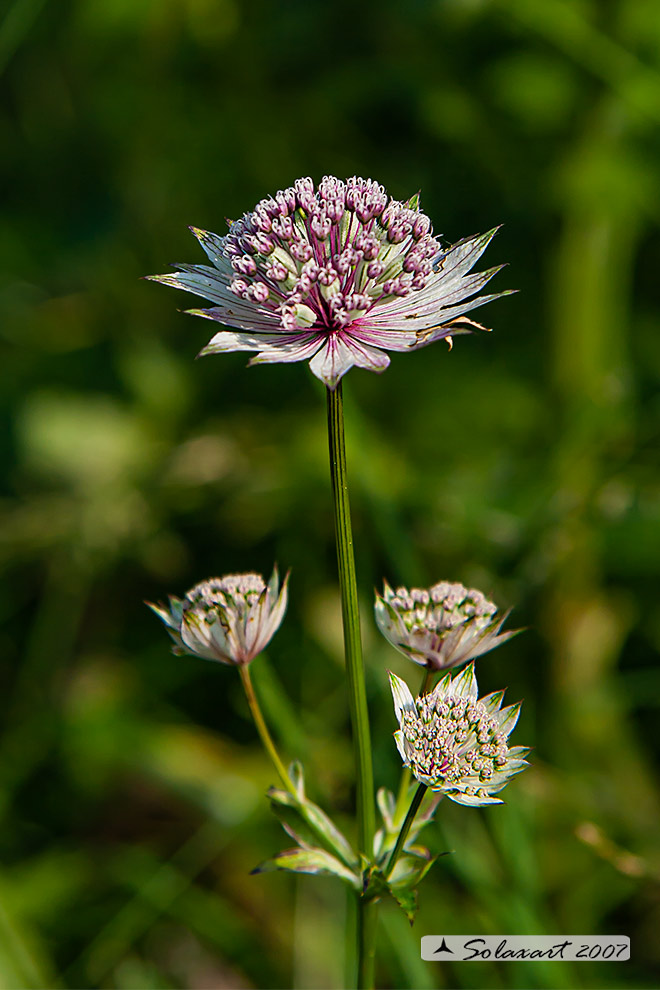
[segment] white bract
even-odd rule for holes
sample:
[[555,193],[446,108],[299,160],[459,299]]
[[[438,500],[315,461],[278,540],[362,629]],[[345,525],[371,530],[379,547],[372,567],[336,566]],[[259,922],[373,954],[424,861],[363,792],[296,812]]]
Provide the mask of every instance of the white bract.
[[379,630],[395,648],[415,662],[432,670],[442,670],[457,666],[486,653],[515,635],[515,631],[503,633],[499,631],[506,617],[497,614],[497,606],[491,602],[478,590],[468,589],[459,583],[440,582],[428,589],[399,587],[395,591],[385,581],[383,596],[376,595],[375,614]]
[[502,803],[494,794],[502,790],[510,778],[524,769],[529,750],[524,747],[508,747],[508,737],[518,719],[520,703],[501,709],[504,691],[495,692],[479,700],[474,667],[472,663],[454,677],[448,672],[430,693],[415,700],[405,682],[393,674],[389,674],[399,728],[394,737],[403,762],[420,782],[460,804],[477,806]]
[[188,591],[183,599],[170,596],[169,607],[147,603],[165,624],[175,644],[174,652],[191,654],[204,658],[235,665],[247,664],[265,648],[280,625],[286,611],[288,574],[280,589],[277,567],[267,585],[259,574],[230,575],[201,582]]

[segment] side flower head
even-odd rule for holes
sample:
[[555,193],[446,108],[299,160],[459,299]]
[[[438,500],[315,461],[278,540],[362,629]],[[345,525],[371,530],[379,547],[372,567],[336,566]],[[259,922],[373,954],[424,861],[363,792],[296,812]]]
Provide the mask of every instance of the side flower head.
[[528,764],[524,758],[530,751],[524,747],[508,747],[508,737],[518,720],[520,703],[501,709],[504,691],[498,691],[479,700],[474,667],[473,662],[453,677],[448,672],[430,693],[414,700],[405,682],[390,672],[389,676],[399,728],[393,735],[403,762],[420,782],[460,804],[476,806],[504,803],[494,795],[504,788],[510,777],[522,771]]
[[277,567],[267,585],[259,574],[230,575],[201,582],[188,591],[183,599],[170,596],[169,607],[147,603],[165,624],[174,642],[173,653],[186,653],[232,665],[247,665],[265,648],[279,627],[286,611],[288,574],[280,589]]
[[385,581],[383,595],[376,595],[375,614],[378,627],[387,640],[398,650],[415,662],[432,670],[439,671],[460,665],[485,653],[516,635],[516,631],[500,633],[500,629],[507,616],[498,614],[497,606],[476,589],[467,589],[461,584],[442,581],[426,589],[400,587],[394,591]]
[[229,327],[216,333],[201,354],[235,351],[257,351],[250,364],[310,360],[310,370],[332,390],[352,365],[379,372],[390,364],[386,352],[415,349],[445,337],[451,346],[452,335],[485,328],[464,316],[467,312],[507,293],[481,296],[476,295],[502,266],[479,273],[470,273],[492,238],[496,229],[444,247],[433,233],[430,219],[420,210],[418,194],[404,202],[389,197],[383,186],[369,179],[353,177],[345,181],[326,175],[316,189],[311,178],[300,178],[294,185],[260,201],[254,210],[231,222],[226,237],[191,227],[211,265],[178,264],[174,273],[150,277],[154,280],[195,294],[213,303],[210,307],[187,311]]

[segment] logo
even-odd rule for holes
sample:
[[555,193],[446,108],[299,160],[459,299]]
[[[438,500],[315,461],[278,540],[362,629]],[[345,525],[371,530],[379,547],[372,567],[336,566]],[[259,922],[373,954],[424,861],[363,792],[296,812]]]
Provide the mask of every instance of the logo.
[[528,960],[565,961],[625,961],[630,959],[630,940],[628,936],[572,936],[558,935],[516,936],[451,935],[447,936],[424,936],[421,940],[421,958],[428,961],[442,962],[448,960],[453,962],[504,961],[510,962]]

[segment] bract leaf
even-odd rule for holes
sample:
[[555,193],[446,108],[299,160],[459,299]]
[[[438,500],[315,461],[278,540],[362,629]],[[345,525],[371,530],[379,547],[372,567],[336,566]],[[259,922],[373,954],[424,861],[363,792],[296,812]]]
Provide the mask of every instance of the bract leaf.
[[404,912],[411,926],[413,925],[418,908],[418,899],[416,890],[407,888],[399,889],[395,888],[390,890],[394,899]]
[[385,826],[388,831],[393,831],[394,827],[393,821],[396,809],[396,801],[393,793],[385,787],[381,787],[377,793],[377,804],[384,822]]
[[250,872],[254,874],[277,871],[284,871],[317,875],[328,875],[338,877],[355,889],[360,890],[362,886],[361,878],[342,864],[338,859],[324,850],[316,848],[307,849],[295,848],[280,852],[270,859],[263,862]]
[[[282,823],[288,825],[304,837],[304,844],[323,845],[351,869],[359,867],[358,858],[347,839],[322,809],[303,795],[302,799],[295,797],[287,791],[271,788],[268,792],[273,810]],[[296,786],[297,792],[301,790]]]
[[416,887],[421,881],[436,861],[437,856],[431,857],[425,849],[426,856],[417,855],[413,856],[407,855],[401,857],[397,862],[389,880],[390,891]]

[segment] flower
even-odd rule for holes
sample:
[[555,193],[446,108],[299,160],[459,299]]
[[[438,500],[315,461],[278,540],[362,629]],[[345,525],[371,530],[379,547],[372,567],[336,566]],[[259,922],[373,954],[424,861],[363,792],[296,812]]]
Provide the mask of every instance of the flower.
[[394,737],[403,762],[420,782],[460,804],[477,806],[502,803],[494,794],[503,789],[510,777],[522,771],[528,764],[524,758],[530,750],[524,747],[508,747],[507,740],[518,719],[520,703],[501,709],[504,691],[495,692],[479,700],[474,667],[472,663],[454,677],[448,672],[438,683],[432,692],[414,700],[405,682],[390,672],[390,679],[396,714],[400,726]]
[[212,265],[176,265],[176,272],[150,278],[212,301],[212,307],[187,311],[233,328],[220,330],[202,351],[201,355],[231,351],[258,351],[250,364],[310,360],[310,370],[332,390],[353,365],[381,372],[390,362],[383,350],[400,351],[415,349],[445,337],[451,345],[452,335],[486,328],[466,318],[463,314],[508,292],[474,298],[501,266],[479,273],[469,274],[497,230],[467,238],[446,249],[432,233],[431,220],[419,209],[419,194],[404,202],[389,198],[382,185],[355,176],[344,181],[326,175],[316,189],[311,178],[301,178],[292,186],[260,201],[253,211],[230,223],[226,237],[191,227]]
[[399,587],[395,592],[385,581],[383,596],[376,594],[375,615],[379,630],[393,646],[416,663],[437,671],[456,666],[485,653],[516,635],[515,631],[498,633],[507,616],[497,616],[497,607],[478,590],[465,588],[462,584],[442,581],[427,589]]
[[204,658],[236,665],[248,664],[265,648],[280,625],[286,611],[288,574],[280,590],[278,573],[276,567],[267,586],[260,575],[252,573],[213,578],[195,585],[182,599],[170,596],[169,607],[147,603],[165,624],[175,644],[173,653],[188,653]]

